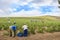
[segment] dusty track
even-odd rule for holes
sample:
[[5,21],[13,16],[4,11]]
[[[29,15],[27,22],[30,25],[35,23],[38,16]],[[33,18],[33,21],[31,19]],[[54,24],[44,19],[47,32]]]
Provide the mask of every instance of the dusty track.
[[38,35],[38,33],[34,35],[31,35],[27,37],[15,37],[15,38],[7,36],[3,36],[3,33],[6,31],[0,31],[0,40],[60,40],[60,32],[48,33],[41,34],[40,32]]

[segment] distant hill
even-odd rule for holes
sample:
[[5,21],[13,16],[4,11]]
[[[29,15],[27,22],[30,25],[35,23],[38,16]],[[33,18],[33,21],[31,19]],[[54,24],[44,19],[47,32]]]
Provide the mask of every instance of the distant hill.
[[60,19],[60,17],[58,16],[51,16],[47,15],[46,17],[50,17],[58,19]]
[[[44,16],[40,16],[28,17],[8,17],[10,18],[14,18],[14,19],[18,18],[16,19],[21,18],[19,19],[23,18],[32,19],[38,19],[45,20],[43,19],[50,20],[60,20],[60,17],[58,16],[54,16],[46,15]],[[8,18],[6,17],[0,17],[1,18]]]
[[37,16],[32,18],[37,18],[45,20],[45,19],[48,20],[60,20],[60,17],[54,16],[47,15],[45,16]]

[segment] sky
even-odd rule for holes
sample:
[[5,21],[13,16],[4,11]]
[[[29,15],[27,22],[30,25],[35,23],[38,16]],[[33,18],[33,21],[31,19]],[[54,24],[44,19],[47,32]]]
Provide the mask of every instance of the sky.
[[25,17],[36,16],[40,16],[49,15],[56,16],[60,16],[60,8],[58,8],[59,4],[58,5],[58,0],[0,0],[0,17]]

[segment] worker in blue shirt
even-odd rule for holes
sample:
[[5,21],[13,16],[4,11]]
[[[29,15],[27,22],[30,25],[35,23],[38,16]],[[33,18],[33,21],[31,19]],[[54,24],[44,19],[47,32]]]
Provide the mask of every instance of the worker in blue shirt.
[[[11,36],[15,37],[16,35],[16,28],[17,30],[15,23],[13,24],[15,25],[9,26],[10,32],[10,37],[13,37]],[[12,33],[13,33],[13,34],[12,35]]]

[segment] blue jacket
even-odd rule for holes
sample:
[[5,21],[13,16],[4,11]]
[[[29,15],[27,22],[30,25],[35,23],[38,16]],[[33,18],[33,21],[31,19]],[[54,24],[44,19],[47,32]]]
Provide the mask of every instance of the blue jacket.
[[12,30],[16,30],[17,29],[15,25],[13,25],[12,28]]

